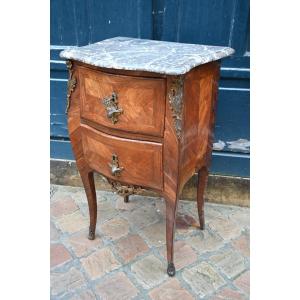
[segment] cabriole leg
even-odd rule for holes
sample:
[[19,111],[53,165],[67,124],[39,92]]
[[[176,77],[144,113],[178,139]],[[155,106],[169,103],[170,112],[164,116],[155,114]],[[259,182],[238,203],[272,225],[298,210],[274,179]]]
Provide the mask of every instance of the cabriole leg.
[[168,265],[167,272],[170,277],[174,276],[175,274],[174,257],[174,244],[175,228],[176,220],[177,200],[178,202],[177,196],[175,200],[166,199],[166,232],[167,254]]
[[208,176],[208,171],[207,167],[202,167],[198,172],[198,177],[197,196],[197,202],[199,221],[200,225],[200,229],[203,230],[205,226],[204,209],[204,192],[206,187]]
[[94,176],[93,171],[89,170],[90,171],[81,170],[80,173],[81,177],[84,187],[88,202],[89,210],[90,222],[88,239],[93,240],[95,239],[95,234],[97,218],[97,203],[95,187],[94,180]]

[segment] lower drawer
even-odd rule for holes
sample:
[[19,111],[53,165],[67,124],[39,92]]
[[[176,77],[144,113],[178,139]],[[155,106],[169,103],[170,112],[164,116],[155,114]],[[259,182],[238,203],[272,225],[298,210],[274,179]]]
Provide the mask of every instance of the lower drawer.
[[91,168],[97,171],[105,176],[115,180],[130,184],[139,185],[143,187],[148,187],[161,190],[163,185],[162,180],[162,144],[158,143],[133,140],[112,136],[96,130],[86,125],[82,125],[82,136],[84,156]]

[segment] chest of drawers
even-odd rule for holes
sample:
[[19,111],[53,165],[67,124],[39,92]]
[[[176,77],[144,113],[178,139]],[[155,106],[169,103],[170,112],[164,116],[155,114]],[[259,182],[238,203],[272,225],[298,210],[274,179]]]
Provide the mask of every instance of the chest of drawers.
[[167,273],[171,276],[176,275],[173,256],[173,245],[178,198],[185,184],[194,173],[198,172],[198,186],[197,199],[200,229],[204,229],[204,194],[212,148],[212,139],[220,59],[233,53],[232,48],[173,43],[118,37],[87,46],[68,49],[62,52],[61,56],[66,59],[69,72],[67,99],[68,128],[71,142],[78,169],[82,179],[88,201],[90,218],[89,239],[94,239],[97,219],[97,204],[93,173],[98,172],[107,178],[113,190],[124,197],[126,203],[129,195],[137,193],[143,188],[154,190],[164,197],[166,204],[166,237],[168,266]]

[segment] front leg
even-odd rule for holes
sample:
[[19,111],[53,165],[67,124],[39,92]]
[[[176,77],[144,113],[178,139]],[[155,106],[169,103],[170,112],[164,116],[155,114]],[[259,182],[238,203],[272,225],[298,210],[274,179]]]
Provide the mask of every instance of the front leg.
[[174,238],[175,234],[176,216],[178,198],[176,195],[175,199],[171,199],[165,198],[166,202],[166,235],[167,251],[167,255],[168,265],[167,272],[170,277],[174,277],[176,270],[175,271],[174,260]]
[[94,182],[93,171],[88,165],[84,157],[83,150],[80,113],[80,92],[78,87],[80,86],[78,70],[76,64],[73,67],[73,62],[69,61],[67,64],[69,71],[69,76],[67,98],[68,105],[67,106],[66,112],[68,116],[68,124],[69,134],[72,146],[72,149],[76,160],[76,164],[80,174],[86,194],[88,202],[90,219],[89,239],[95,239],[95,233],[97,217],[97,206],[95,186]]
[[95,187],[94,180],[94,174],[92,170],[86,168],[84,169],[79,171],[84,187],[88,202],[89,210],[90,222],[88,239],[93,240],[95,239],[95,234],[97,218],[97,203]]

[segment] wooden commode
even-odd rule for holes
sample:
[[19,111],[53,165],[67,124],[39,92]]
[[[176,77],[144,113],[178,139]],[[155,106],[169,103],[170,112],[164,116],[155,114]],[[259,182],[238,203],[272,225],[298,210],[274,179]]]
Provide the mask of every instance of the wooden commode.
[[75,47],[64,50],[60,55],[67,60],[69,75],[67,98],[67,107],[69,134],[78,169],[80,173],[88,201],[90,218],[89,239],[94,239],[97,219],[97,204],[93,173],[97,172],[106,177],[113,190],[124,197],[126,203],[129,195],[137,193],[143,188],[154,190],[164,197],[166,204],[166,237],[168,266],[167,271],[170,276],[175,276],[173,247],[176,213],[178,198],[185,183],[198,171],[198,186],[197,199],[200,227],[204,230],[204,202],[203,195],[207,180],[212,147],[212,137],[220,63],[220,59],[234,53],[233,48],[186,44],[117,37],[83,47]]

